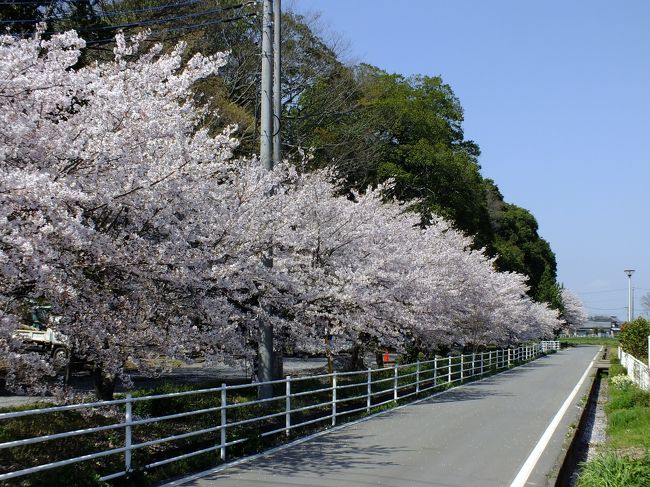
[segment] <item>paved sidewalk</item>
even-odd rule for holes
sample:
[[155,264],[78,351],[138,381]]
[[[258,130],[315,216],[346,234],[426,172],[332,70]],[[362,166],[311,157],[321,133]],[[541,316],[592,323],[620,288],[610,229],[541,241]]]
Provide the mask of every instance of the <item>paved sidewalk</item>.
[[[303,443],[179,485],[208,487],[274,486],[407,486],[482,487],[510,485],[549,424],[576,385],[600,347],[585,346],[559,352],[487,379],[451,390],[428,400],[344,428]],[[546,485],[548,476],[555,467],[569,424],[575,421],[579,411],[577,404],[592,383],[589,378],[582,386],[525,485]]]

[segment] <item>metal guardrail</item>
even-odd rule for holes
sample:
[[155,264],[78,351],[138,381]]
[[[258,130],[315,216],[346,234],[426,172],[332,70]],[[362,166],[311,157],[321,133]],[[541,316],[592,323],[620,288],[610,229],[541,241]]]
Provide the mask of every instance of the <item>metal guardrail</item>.
[[[0,426],[4,420],[58,412],[88,410],[119,406],[123,411],[121,421],[106,425],[0,443],[0,451],[45,442],[53,442],[52,447],[56,448],[56,440],[111,430],[123,430],[123,446],[58,461],[23,468],[15,471],[0,473],[0,481],[21,477],[72,464],[114,455],[123,455],[123,470],[103,475],[100,479],[106,481],[124,476],[133,471],[132,453],[139,449],[200,435],[213,433],[219,444],[136,467],[145,470],[212,451],[219,451],[220,460],[226,461],[228,448],[250,440],[252,438],[240,438],[228,441],[228,430],[244,425],[284,417],[283,424],[269,431],[262,432],[260,436],[282,435],[289,436],[294,429],[321,422],[329,422],[333,427],[339,418],[357,413],[369,413],[371,409],[423,394],[438,388],[451,387],[467,380],[509,368],[536,358],[543,352],[542,344],[479,353],[444,357],[386,368],[294,378],[288,376],[284,379],[261,383],[228,386],[224,384],[215,388],[139,397],[129,394],[123,399],[62,406],[6,413],[0,413]],[[133,413],[133,406],[139,402],[215,393],[220,399],[219,406],[154,417],[136,418]],[[140,442],[135,441],[133,428],[138,426],[217,412],[219,421],[210,427]],[[245,390],[254,391],[263,384],[284,385],[284,394],[273,398],[241,402],[229,402],[229,393]],[[283,400],[284,408],[280,411],[229,422],[229,412],[246,407]],[[297,408],[295,402],[304,397],[316,397],[320,393],[328,397],[321,402]],[[319,383],[326,382],[326,386],[304,391],[293,391],[303,380]],[[298,413],[319,411],[323,414],[297,422],[293,421]],[[350,408],[341,407],[345,403],[353,403]],[[349,390],[354,394],[349,397],[344,394]]]
[[650,367],[632,355],[626,352],[619,346],[618,351],[618,357],[622,366],[627,370],[627,374],[641,389],[650,390]]

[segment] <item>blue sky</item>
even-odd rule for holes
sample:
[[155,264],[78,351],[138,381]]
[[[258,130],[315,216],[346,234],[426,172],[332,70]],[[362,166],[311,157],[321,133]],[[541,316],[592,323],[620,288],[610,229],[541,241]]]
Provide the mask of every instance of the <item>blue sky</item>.
[[650,221],[647,217],[650,175],[648,143],[650,138],[650,1],[557,0],[401,0],[286,0],[282,5],[304,13],[321,12],[321,26],[349,42],[348,57],[397,73],[439,75],[452,86],[465,110],[465,135],[480,144],[483,176],[494,179],[507,200],[530,210],[538,219],[541,235],[549,241],[557,256],[559,281],[582,297],[590,313],[627,316],[627,278],[622,270],[629,268],[637,269],[632,281],[635,289],[635,315],[644,312],[638,298],[650,290],[650,265],[647,254],[650,232]]

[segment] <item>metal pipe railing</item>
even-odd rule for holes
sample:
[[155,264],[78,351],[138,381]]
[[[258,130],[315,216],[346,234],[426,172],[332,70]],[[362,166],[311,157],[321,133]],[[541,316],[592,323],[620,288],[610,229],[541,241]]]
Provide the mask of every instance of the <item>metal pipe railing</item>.
[[[228,430],[253,423],[284,418],[284,422],[260,434],[264,437],[283,433],[287,436],[296,428],[330,420],[333,427],[340,417],[363,412],[368,413],[374,408],[423,394],[430,391],[483,376],[487,373],[508,368],[535,358],[545,351],[555,350],[555,342],[544,342],[535,345],[446,357],[406,364],[396,364],[389,368],[355,371],[294,378],[288,376],[283,379],[260,383],[226,386],[199,390],[138,397],[127,396],[121,399],[6,413],[0,413],[0,421],[50,413],[97,409],[124,405],[123,421],[107,425],[9,441],[0,444],[0,449],[8,449],[111,430],[124,429],[124,446],[0,474],[0,482],[50,469],[112,455],[124,454],[124,471],[103,476],[104,481],[125,475],[134,469],[132,454],[134,450],[206,434],[218,433],[220,441],[216,445],[144,465],[140,468],[150,468],[218,449],[221,461],[227,460],[227,447],[245,442],[249,437],[227,442]],[[145,401],[154,401],[211,393],[219,393],[219,405],[210,407],[154,417],[138,418],[134,416],[133,404]],[[179,434],[138,442],[133,439],[134,427],[195,416],[209,413],[219,413],[218,424]],[[258,387],[267,384],[284,386],[286,394],[270,398],[228,403],[228,394]],[[274,402],[279,404],[261,415],[233,420],[228,412]],[[294,390],[307,380],[330,381],[330,385],[310,390]],[[319,403],[300,405],[296,400],[322,393]],[[301,421],[296,419],[299,413],[323,410],[321,415]],[[389,376],[381,378],[375,376],[382,372]],[[356,376],[360,381],[346,382]],[[347,391],[354,395],[346,396]]]

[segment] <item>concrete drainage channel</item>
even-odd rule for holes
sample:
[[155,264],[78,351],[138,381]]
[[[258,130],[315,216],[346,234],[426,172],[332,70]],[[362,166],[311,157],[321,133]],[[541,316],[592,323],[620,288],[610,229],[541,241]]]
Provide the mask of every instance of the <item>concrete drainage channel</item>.
[[554,483],[555,487],[573,487],[577,482],[580,471],[580,464],[590,458],[590,451],[596,444],[604,442],[604,413],[602,409],[606,399],[606,382],[602,382],[602,377],[609,368],[609,361],[608,350],[605,346],[595,366],[595,375],[588,396],[572,438],[568,446]]

